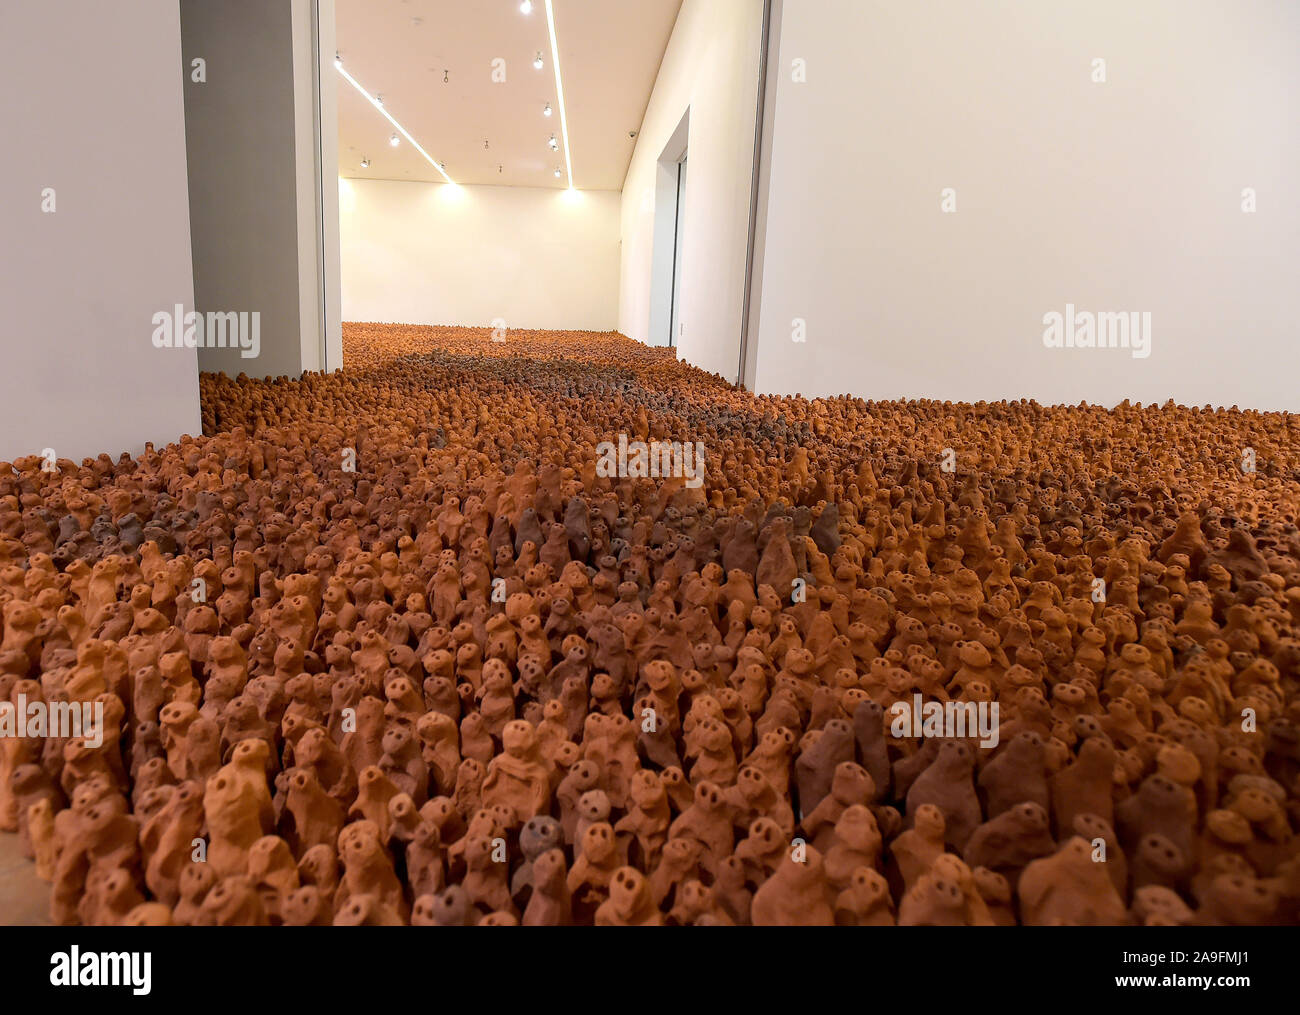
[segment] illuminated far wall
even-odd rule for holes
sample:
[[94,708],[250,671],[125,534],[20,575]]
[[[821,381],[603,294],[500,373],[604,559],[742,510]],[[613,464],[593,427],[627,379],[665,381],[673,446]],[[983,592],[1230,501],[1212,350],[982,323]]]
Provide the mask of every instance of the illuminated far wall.
[[421,182],[339,179],[342,320],[486,327],[501,319],[508,328],[612,331],[618,324],[621,196],[618,192],[484,186],[457,186]]

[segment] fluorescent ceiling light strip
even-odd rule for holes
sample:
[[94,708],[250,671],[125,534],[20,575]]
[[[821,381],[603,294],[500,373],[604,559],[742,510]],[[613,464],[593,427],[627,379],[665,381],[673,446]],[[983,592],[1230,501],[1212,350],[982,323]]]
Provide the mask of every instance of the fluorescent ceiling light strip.
[[442,168],[393,116],[384,108],[382,104],[357,82],[354,78],[337,60],[335,65],[341,75],[379,112],[389,121],[442,176],[449,185],[455,183]]
[[566,109],[562,85],[552,0],[545,0],[546,13],[551,45],[553,65],[566,163],[570,189],[574,188],[567,122]]

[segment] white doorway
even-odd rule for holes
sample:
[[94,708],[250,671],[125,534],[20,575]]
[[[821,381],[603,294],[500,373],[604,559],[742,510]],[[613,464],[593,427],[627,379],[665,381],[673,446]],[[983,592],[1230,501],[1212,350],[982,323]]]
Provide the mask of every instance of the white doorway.
[[683,283],[685,275],[683,268],[684,234],[688,223],[684,214],[687,185],[687,156],[690,113],[688,109],[657,159],[654,210],[649,341],[653,345],[680,346],[686,322]]
[[680,320],[683,235],[684,215],[684,199],[686,191],[687,163],[687,154],[683,155],[677,166],[677,185],[675,199],[673,262],[670,318],[671,324],[668,345],[674,347],[678,345],[681,327]]

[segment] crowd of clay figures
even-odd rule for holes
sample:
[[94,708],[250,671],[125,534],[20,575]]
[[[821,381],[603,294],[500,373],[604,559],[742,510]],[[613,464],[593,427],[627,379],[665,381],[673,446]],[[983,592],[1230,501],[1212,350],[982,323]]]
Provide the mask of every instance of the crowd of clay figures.
[[[1115,408],[757,396],[613,333],[517,332],[349,324],[345,371],[293,380],[202,375],[204,434],[137,454],[44,464],[36,454],[0,467],[0,701],[102,703],[103,739],[26,735],[0,738],[0,828],[19,837],[58,924],[487,925],[1300,924],[1300,416],[1124,403]],[[704,478],[608,476],[596,448],[619,440],[704,443]],[[997,704],[997,736],[893,736],[891,708],[919,701]]]

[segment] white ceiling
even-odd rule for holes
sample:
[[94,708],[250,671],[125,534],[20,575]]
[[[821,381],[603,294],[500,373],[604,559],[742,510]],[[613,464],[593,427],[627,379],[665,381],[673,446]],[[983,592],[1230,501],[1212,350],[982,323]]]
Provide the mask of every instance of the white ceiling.
[[[519,0],[336,0],[337,49],[347,71],[372,95],[381,95],[385,108],[458,183],[565,188],[568,183],[544,0],[534,0],[532,14],[521,14]],[[621,190],[635,142],[629,133],[638,130],[682,0],[553,0],[575,188]],[[442,182],[442,177],[403,139],[397,148],[388,144],[393,127],[342,76],[338,77],[339,174],[343,177]],[[493,59],[505,59],[505,83],[492,82]],[[539,51],[545,64],[539,72],[532,64]],[[560,146],[554,153],[547,144],[552,133]],[[548,101],[554,115],[542,115]]]

